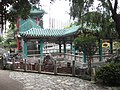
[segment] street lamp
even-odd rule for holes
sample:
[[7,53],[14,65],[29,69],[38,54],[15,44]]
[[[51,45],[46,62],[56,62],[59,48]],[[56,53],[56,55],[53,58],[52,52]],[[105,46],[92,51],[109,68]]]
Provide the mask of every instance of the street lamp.
[[3,1],[1,0],[0,0],[1,3]]

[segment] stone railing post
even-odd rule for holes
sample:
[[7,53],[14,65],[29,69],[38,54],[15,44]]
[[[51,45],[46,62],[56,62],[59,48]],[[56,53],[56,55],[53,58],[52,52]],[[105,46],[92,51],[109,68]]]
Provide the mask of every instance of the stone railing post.
[[12,70],[16,69],[15,68],[15,58],[13,56],[12,61],[11,71]]
[[38,73],[41,73],[41,62],[39,58],[38,61]]
[[25,58],[24,69],[24,71],[27,71],[27,63]]
[[92,68],[91,79],[92,82],[95,83],[96,83],[96,68]]
[[72,64],[72,76],[75,76],[75,61],[73,61]]
[[55,76],[57,73],[57,69],[56,60],[54,60],[54,72]]

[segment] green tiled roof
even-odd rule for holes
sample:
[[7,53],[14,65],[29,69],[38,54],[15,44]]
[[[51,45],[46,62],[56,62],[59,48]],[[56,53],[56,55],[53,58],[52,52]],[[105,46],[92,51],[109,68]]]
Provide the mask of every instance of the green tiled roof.
[[41,16],[46,13],[45,12],[42,8],[37,8],[36,6],[32,6],[30,13],[30,15],[31,15],[35,16],[33,15]]
[[20,30],[19,34],[24,37],[29,37],[27,36],[32,37],[57,37],[69,35],[76,33],[80,27],[81,26],[73,26],[69,28],[65,29],[43,29],[38,25],[31,19],[30,18],[28,19],[20,26]]
[[80,27],[81,26],[73,26],[70,28],[65,29],[64,33],[62,34],[64,35],[68,35],[76,33],[76,31],[78,31]]
[[74,26],[68,29],[48,29],[36,28],[32,28],[24,32],[22,32],[18,33],[22,36],[27,37],[27,36],[32,37],[58,37],[68,35],[75,34],[73,33],[77,32],[80,27],[78,26]]
[[23,32],[28,30],[32,28],[37,28],[35,29],[40,28],[42,28],[36,24],[33,20],[29,18],[30,19],[25,20],[25,22],[21,25],[20,26],[20,32]]

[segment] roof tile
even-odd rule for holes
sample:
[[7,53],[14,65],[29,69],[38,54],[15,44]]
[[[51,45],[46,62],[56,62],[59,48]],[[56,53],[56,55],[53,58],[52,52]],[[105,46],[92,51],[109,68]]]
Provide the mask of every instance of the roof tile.
[[18,33],[20,34],[20,35],[25,37],[29,36],[33,37],[31,36],[36,37],[47,37],[54,36],[55,37],[60,36],[64,36],[68,35],[73,34],[79,30],[80,26],[75,26],[65,29],[43,29],[39,26],[33,21],[30,19],[29,19],[22,25],[21,25],[20,29],[24,29],[19,31],[22,31]]

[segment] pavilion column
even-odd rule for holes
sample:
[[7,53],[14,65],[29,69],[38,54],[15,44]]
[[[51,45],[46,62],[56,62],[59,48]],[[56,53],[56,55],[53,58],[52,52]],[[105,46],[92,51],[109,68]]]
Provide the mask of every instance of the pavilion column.
[[59,44],[59,53],[61,53],[61,44]]
[[14,70],[15,68],[15,57],[13,57],[12,60],[11,70]]
[[64,40],[64,58],[66,58],[66,54],[65,56],[66,52],[66,45]]
[[99,39],[99,53],[100,57],[99,61],[102,61],[102,39]]
[[28,70],[27,69],[27,66],[26,61],[28,57],[27,56],[28,52],[27,54],[27,40],[26,39],[22,39],[24,40],[24,54],[23,52],[24,56],[25,63],[24,66],[24,71]]
[[41,63],[43,56],[43,50],[44,44],[43,40],[40,40],[40,58],[38,62],[39,62],[38,67],[38,72],[41,73],[41,64],[43,63]]
[[71,46],[70,49],[72,55],[72,51],[73,47],[71,42],[70,45]]
[[77,49],[73,48],[74,52],[74,59],[76,62],[76,50]]
[[58,61],[54,60],[54,73],[56,76],[57,72],[57,62]]
[[75,67],[76,55],[76,50],[77,49],[73,48],[74,52],[74,60],[72,62],[72,76],[75,76]]
[[86,51],[84,47],[83,54],[83,60],[82,58],[84,64],[85,62],[86,64]]
[[73,47],[71,42],[70,45],[70,49],[71,57],[71,61],[73,58],[72,54],[73,52]]
[[113,42],[111,38],[110,41],[110,54],[113,54]]
[[36,24],[38,25],[39,20],[37,16],[35,19],[36,19]]

